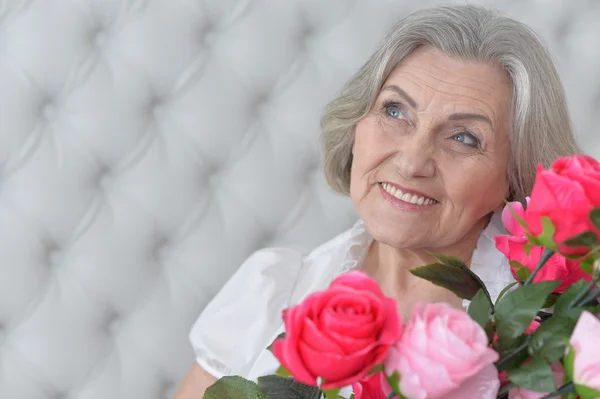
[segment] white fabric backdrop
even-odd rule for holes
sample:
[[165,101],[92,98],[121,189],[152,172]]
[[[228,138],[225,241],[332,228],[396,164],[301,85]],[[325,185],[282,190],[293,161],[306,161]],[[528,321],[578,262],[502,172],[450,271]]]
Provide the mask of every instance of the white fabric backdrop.
[[[322,107],[366,59],[388,27],[405,13],[440,1],[261,0],[0,0],[0,399],[169,399],[194,358],[188,339],[189,329],[203,307],[249,254],[262,246],[291,245],[307,250],[348,227],[355,220],[349,201],[331,193],[320,174],[317,141]],[[487,1],[480,4],[492,4],[534,27],[547,40],[563,76],[580,142],[593,155],[600,156],[600,78],[600,2],[588,0]]]

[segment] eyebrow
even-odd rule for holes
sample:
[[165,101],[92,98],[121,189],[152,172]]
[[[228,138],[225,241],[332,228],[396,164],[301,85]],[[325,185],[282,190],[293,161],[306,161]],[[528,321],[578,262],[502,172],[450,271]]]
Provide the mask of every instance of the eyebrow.
[[[481,114],[469,113],[457,113],[450,115],[448,119],[453,121],[460,120],[465,120],[472,119],[484,121],[493,126],[491,120],[486,116]],[[387,85],[381,90],[389,90],[394,92],[401,96],[412,108],[417,109],[418,105],[417,102],[402,89],[395,85]]]
[[395,85],[388,85],[383,88],[382,91],[385,90],[390,90],[395,92],[399,95],[404,98],[412,108],[417,109],[418,105],[416,101],[411,97],[402,89],[399,87]]
[[470,119],[481,120],[487,122],[490,126],[494,126],[493,125],[490,119],[486,116],[481,114],[465,113],[456,113],[451,115],[450,115],[448,119],[451,120],[461,120]]

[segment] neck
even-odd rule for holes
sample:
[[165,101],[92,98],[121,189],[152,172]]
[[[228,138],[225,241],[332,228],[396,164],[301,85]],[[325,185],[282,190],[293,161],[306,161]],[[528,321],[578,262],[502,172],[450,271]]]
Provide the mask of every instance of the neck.
[[398,298],[399,304],[406,307],[404,314],[414,302],[447,302],[459,306],[462,301],[449,291],[411,274],[409,270],[437,261],[428,253],[439,253],[445,255],[458,257],[469,267],[479,236],[490,220],[486,218],[476,226],[460,241],[451,246],[445,247],[417,248],[395,248],[380,242],[374,241],[368,252],[363,265],[363,270],[378,281],[382,290],[386,296]]

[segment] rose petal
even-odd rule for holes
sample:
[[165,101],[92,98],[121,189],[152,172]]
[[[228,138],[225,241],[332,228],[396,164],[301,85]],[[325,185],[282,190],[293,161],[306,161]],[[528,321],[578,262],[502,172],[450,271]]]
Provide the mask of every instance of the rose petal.
[[305,319],[302,337],[302,341],[309,345],[313,350],[318,351],[332,353],[343,353],[343,350],[337,342],[328,335],[326,331],[319,330],[313,321],[309,319]]
[[591,313],[585,311],[581,313],[570,339],[570,344],[575,353],[575,357],[573,369],[573,379],[574,383],[583,385],[600,391],[600,352],[600,348],[597,344],[597,340],[600,335],[600,320]]
[[524,235],[524,229],[515,218],[513,215],[513,212],[517,214],[519,217],[524,218],[524,211],[523,205],[519,202],[511,202],[505,206],[501,214],[501,218],[504,225],[508,232],[515,236],[519,236]]
[[361,292],[366,291],[372,292],[374,294],[379,297],[383,297],[384,296],[379,285],[375,279],[369,277],[365,274],[361,272],[357,271],[352,271],[341,275],[338,277],[330,284],[330,288],[334,287],[341,286],[347,289],[349,288],[354,289]]
[[460,387],[444,395],[444,399],[496,399],[500,386],[500,382],[498,376],[498,372],[496,368],[493,364],[489,364],[478,373],[462,383]]
[[378,363],[382,362],[387,353],[382,346],[375,347],[371,347],[352,355],[340,355],[317,352],[304,343],[300,341],[299,348],[306,365],[314,374],[323,378],[325,382],[322,386],[323,390],[332,387],[342,387],[348,385],[361,379]]

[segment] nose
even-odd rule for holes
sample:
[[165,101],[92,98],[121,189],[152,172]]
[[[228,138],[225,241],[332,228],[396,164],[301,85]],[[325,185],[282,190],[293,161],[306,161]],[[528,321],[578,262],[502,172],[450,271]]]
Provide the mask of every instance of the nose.
[[398,144],[398,150],[394,157],[394,161],[397,172],[400,176],[408,180],[422,178],[429,178],[435,176],[435,163],[434,159],[435,145],[431,140],[432,132],[418,130],[414,131],[410,134],[405,136]]

